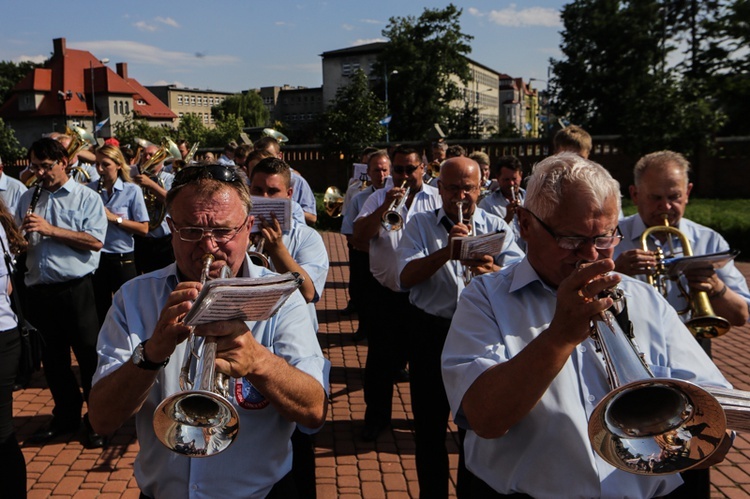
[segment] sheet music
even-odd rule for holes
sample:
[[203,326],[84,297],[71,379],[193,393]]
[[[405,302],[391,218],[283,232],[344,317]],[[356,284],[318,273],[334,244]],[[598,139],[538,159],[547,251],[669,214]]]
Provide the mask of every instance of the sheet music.
[[721,252],[703,255],[697,255],[686,257],[678,257],[665,259],[664,264],[666,268],[667,274],[670,278],[676,278],[683,274],[687,270],[694,268],[702,268],[711,267],[715,270],[722,268],[730,261],[734,259],[741,251],[732,249]]
[[185,318],[184,323],[189,326],[195,326],[207,323],[225,320],[240,319],[244,321],[255,321],[266,320],[275,314],[287,299],[302,283],[304,279],[294,272],[285,274],[255,278],[231,278],[210,280],[205,283],[195,302]]
[[262,215],[268,222],[272,222],[271,212],[275,214],[283,231],[289,231],[291,228],[292,212],[291,199],[285,198],[270,198],[251,196],[253,207],[250,213],[256,219],[252,228],[251,233],[258,233],[261,229],[260,219],[257,215]]
[[353,163],[353,173],[352,178],[359,181],[363,174],[369,182],[370,178],[367,174],[368,165],[363,163]]
[[502,252],[504,241],[506,234],[504,230],[477,236],[456,237],[451,240],[451,260],[467,260],[479,258],[485,255],[490,255],[494,258]]

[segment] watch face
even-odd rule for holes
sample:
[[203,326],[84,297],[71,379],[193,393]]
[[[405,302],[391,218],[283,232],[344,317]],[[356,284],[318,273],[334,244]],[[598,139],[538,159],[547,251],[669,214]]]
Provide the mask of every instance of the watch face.
[[135,349],[132,356],[134,364],[138,366],[143,363],[144,359],[143,350],[143,345],[139,344]]

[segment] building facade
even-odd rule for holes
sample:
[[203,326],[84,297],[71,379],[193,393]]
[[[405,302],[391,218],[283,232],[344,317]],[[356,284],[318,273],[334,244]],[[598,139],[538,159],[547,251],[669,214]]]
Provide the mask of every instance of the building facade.
[[187,114],[193,114],[198,116],[202,121],[204,126],[212,129],[215,125],[211,112],[211,108],[220,104],[234,93],[209,90],[205,90],[194,88],[184,88],[171,84],[170,85],[152,86],[146,88],[152,93],[172,111],[176,116],[173,123],[173,127],[178,127],[182,117]]

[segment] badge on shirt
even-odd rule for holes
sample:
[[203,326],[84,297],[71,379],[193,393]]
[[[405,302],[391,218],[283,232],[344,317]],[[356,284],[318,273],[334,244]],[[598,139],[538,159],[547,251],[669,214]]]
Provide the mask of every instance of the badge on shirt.
[[270,403],[248,380],[243,377],[235,380],[235,392],[234,394],[236,402],[242,407],[246,409],[261,409],[266,407]]

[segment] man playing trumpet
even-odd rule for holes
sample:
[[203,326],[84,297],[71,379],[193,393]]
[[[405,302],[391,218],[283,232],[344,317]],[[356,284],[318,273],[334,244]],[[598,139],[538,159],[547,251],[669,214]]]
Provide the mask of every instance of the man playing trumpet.
[[245,175],[231,165],[188,166],[177,173],[167,199],[176,262],[162,269],[130,280],[117,292],[100,334],[98,346],[99,363],[89,403],[92,425],[102,434],[110,434],[135,414],[140,451],[135,461],[135,476],[144,497],[187,497],[195,494],[207,497],[297,497],[290,472],[292,461],[290,438],[296,426],[319,428],[326,416],[326,385],[329,366],[320,349],[303,298],[296,291],[270,320],[257,322],[225,321],[196,326],[194,335],[216,337],[217,349],[216,370],[231,377],[230,402],[239,413],[240,428],[235,442],[221,453],[201,460],[173,453],[158,441],[151,421],[156,407],[166,397],[180,391],[179,380],[189,329],[182,321],[199,292],[205,254],[215,257],[208,276],[215,278],[226,264],[234,276],[261,277],[271,272],[252,264],[246,254],[253,219]]

